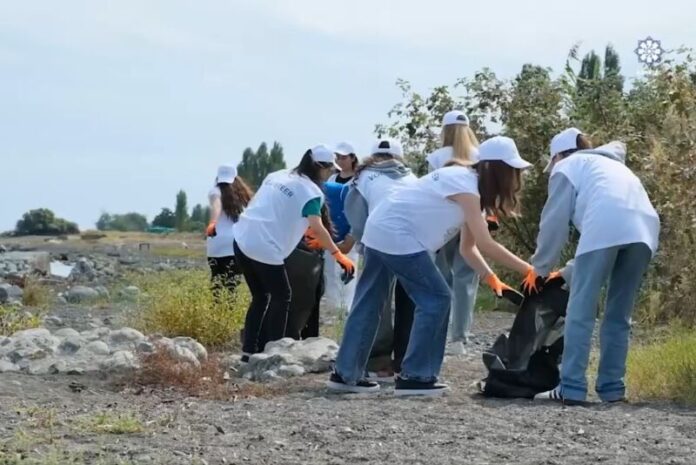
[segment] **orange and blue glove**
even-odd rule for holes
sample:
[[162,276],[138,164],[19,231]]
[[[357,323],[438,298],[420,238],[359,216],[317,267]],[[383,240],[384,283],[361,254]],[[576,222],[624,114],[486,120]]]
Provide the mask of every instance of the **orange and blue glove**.
[[332,255],[336,261],[343,270],[342,280],[345,284],[354,278],[355,272],[355,263],[338,249],[332,253]]
[[488,215],[486,218],[487,223],[489,232],[493,232],[497,231],[500,227],[499,221],[496,215]]
[[500,280],[496,274],[492,273],[485,278],[485,281],[498,298],[505,298],[517,305],[521,305],[524,298],[522,295]]

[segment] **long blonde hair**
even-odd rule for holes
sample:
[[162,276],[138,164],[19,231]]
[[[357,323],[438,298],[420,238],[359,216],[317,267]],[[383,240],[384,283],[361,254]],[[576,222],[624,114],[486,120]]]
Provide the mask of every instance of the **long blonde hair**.
[[453,159],[465,162],[475,162],[473,155],[479,143],[474,133],[468,125],[462,124],[452,124],[443,126],[442,131],[442,147],[453,147]]

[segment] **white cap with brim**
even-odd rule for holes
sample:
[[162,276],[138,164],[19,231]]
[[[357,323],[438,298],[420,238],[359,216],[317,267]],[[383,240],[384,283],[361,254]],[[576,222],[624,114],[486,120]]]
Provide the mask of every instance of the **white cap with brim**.
[[334,150],[334,153],[338,155],[344,156],[351,155],[355,155],[355,150],[352,144],[351,144],[347,142],[342,142],[338,144],[337,144]]
[[513,139],[503,136],[494,136],[481,144],[479,148],[479,162],[499,160],[514,168],[521,169],[526,169],[532,166],[532,164],[523,159],[520,155]]
[[340,168],[335,162],[335,158],[334,151],[324,144],[320,144],[310,149],[312,159],[317,163],[329,163],[334,165],[334,167],[340,170]]
[[457,110],[453,110],[445,114],[443,118],[443,123],[442,121],[443,126],[452,125],[469,125],[469,120],[467,116],[461,111]]
[[403,149],[401,144],[398,140],[392,139],[380,139],[373,144],[372,151],[372,155],[381,154],[386,154],[398,157],[403,157]]
[[554,136],[551,141],[550,148],[550,157],[547,164],[544,169],[544,172],[548,172],[551,168],[554,157],[560,153],[570,150],[577,149],[577,137],[583,134],[578,128],[568,128]]
[[237,176],[237,169],[233,166],[227,165],[223,165],[218,168],[216,180],[216,184],[222,183],[226,183],[230,184],[233,183]]

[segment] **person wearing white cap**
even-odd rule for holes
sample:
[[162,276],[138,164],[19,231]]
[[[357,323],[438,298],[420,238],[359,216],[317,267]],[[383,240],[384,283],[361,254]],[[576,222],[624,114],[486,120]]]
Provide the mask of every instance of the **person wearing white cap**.
[[[357,264],[358,258],[358,252],[353,248],[354,242],[353,238],[348,234],[349,226],[345,217],[343,203],[345,187],[353,178],[358,162],[355,150],[351,144],[346,142],[340,142],[334,149],[336,163],[341,170],[330,176],[324,185],[324,189],[334,230],[334,238],[342,251]],[[351,307],[355,288],[355,281],[345,282],[341,279],[342,270],[336,261],[331,257],[326,257],[324,261],[324,304],[330,308],[345,312]]]
[[235,241],[234,248],[236,258],[251,292],[252,298],[245,320],[243,351],[243,360],[248,360],[248,355],[263,351],[267,342],[281,339],[285,333],[291,296],[291,290],[284,262],[303,238],[309,227],[319,245],[330,252],[348,276],[353,276],[355,264],[340,251],[322,222],[322,208],[324,197],[321,186],[330,175],[335,165],[333,150],[323,145],[319,145],[305,152],[297,168],[290,170],[281,170],[268,175],[249,205],[240,216],[234,228]]
[[[532,292],[535,283],[561,278],[570,280],[570,295],[566,313],[560,385],[555,389],[536,395],[537,399],[562,401],[568,404],[584,403],[587,395],[586,375],[597,308],[602,288],[607,284],[606,304],[600,331],[600,358],[595,389],[603,402],[621,401],[625,395],[624,377],[630,334],[630,319],[643,276],[658,247],[660,220],[640,180],[625,165],[626,148],[622,142],[613,142],[595,149],[577,150],[581,144],[573,144],[582,134],[576,129],[569,129],[554,137],[552,142],[548,199],[542,212],[536,250],[532,260],[535,271],[523,283],[526,292]],[[566,266],[562,273],[552,272],[568,239],[571,224],[581,233],[572,266]]]
[[252,198],[253,194],[242,178],[238,176],[236,167],[228,165],[223,165],[218,168],[215,186],[209,193],[209,199],[211,215],[209,224],[206,229],[207,243],[207,256],[214,288],[218,290],[224,286],[232,293],[240,281],[241,272],[234,256],[234,242],[233,227],[242,212]]
[[[446,351],[449,355],[462,355],[466,353],[465,345],[467,344],[473,319],[473,314],[479,282],[479,276],[466,262],[459,252],[459,237],[455,237],[436,253],[436,263],[445,278],[452,292],[449,332],[449,342]],[[469,124],[469,119],[462,111],[452,110],[443,116],[441,136],[442,140],[442,147],[433,152],[426,157],[430,171],[441,168],[451,160],[459,160],[465,163],[475,162],[478,158],[478,149],[479,143]]]
[[337,144],[334,150],[339,171],[328,178],[328,182],[335,182],[341,184],[347,184],[353,177],[358,164],[358,159],[353,146],[347,142],[342,142]]
[[578,129],[573,127],[565,130],[559,133],[553,137],[550,146],[550,157],[547,164],[544,169],[545,174],[550,172],[555,162],[579,150],[584,150],[591,149],[592,145],[589,139]]
[[374,392],[379,390],[379,385],[364,379],[364,371],[380,320],[380,308],[388,296],[389,284],[394,277],[400,281],[416,306],[409,343],[394,390],[395,395],[438,395],[448,390],[447,386],[437,382],[445,351],[451,292],[430,254],[440,249],[456,235],[461,234],[460,251],[467,261],[484,279],[497,296],[514,290],[500,281],[483,258],[481,252],[497,262],[524,275],[533,271],[530,265],[516,256],[492,239],[481,209],[488,209],[500,215],[515,215],[519,202],[517,197],[521,186],[521,171],[531,165],[521,158],[511,138],[495,137],[481,144],[477,168],[455,161],[396,191],[379,204],[368,216],[363,237],[365,266],[358,282],[353,306],[346,322],[343,339],[338,353],[334,371],[327,384],[330,389],[343,392]]
[[[369,214],[394,192],[402,187],[417,181],[417,177],[404,165],[402,144],[397,140],[385,138],[374,143],[369,157],[359,166],[351,183],[344,202],[346,216],[351,227],[350,234],[357,242],[361,240]],[[413,316],[413,303],[406,293],[401,284],[392,280],[389,295],[382,308],[382,317],[367,367],[369,377],[376,379],[393,379],[395,373],[399,372],[408,342]],[[394,298],[394,310],[392,311],[392,294]]]

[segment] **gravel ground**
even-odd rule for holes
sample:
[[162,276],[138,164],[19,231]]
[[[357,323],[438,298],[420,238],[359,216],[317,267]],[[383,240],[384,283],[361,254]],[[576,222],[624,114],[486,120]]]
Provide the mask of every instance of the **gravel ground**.
[[[665,404],[624,405],[565,408],[555,404],[482,399],[471,384],[484,375],[479,349],[489,344],[496,335],[510,326],[510,315],[489,312],[479,316],[476,327],[477,338],[469,356],[447,359],[444,376],[454,390],[445,398],[425,400],[394,399],[388,386],[377,396],[335,396],[324,389],[325,374],[286,382],[281,393],[258,398],[241,398],[223,402],[187,398],[173,392],[117,387],[113,380],[90,377],[34,377],[17,374],[0,374],[0,452],[0,463],[37,463],[278,464],[344,464],[367,463],[449,464],[645,464],[693,464],[696,447],[696,411]],[[118,434],[134,426],[142,432]]]

